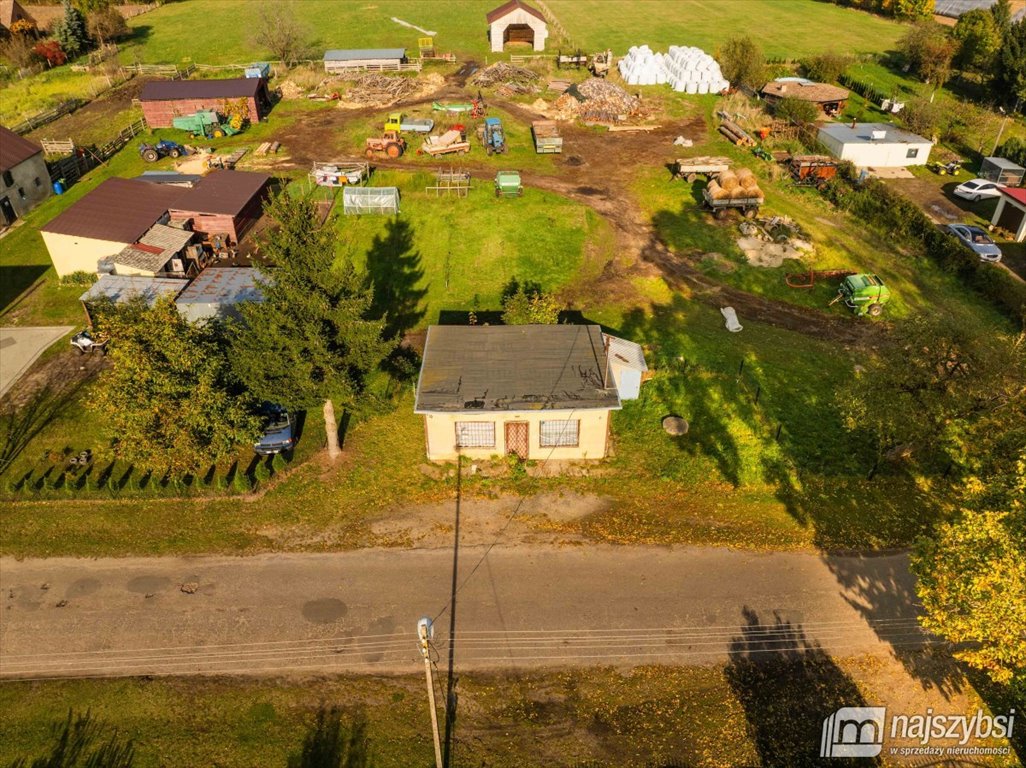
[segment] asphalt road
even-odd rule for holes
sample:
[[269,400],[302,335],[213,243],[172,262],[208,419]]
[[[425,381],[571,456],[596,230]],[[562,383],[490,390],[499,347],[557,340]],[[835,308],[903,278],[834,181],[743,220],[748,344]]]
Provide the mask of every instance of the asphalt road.
[[48,347],[73,329],[69,326],[47,326],[43,327],[0,327],[0,396],[6,393],[11,386],[22,376]]
[[[417,672],[423,665],[416,640],[416,622],[422,615],[437,617],[434,647],[442,663],[447,657],[451,550],[364,550],[350,553],[181,558],[0,560],[0,676],[10,678],[234,673],[265,674],[328,672]],[[835,656],[876,653],[930,642],[916,627],[913,584],[904,555],[844,558],[805,553],[753,553],[714,548],[518,547],[461,549],[455,658],[461,669],[580,664],[616,665],[709,663],[726,660],[744,625],[762,653],[814,642]]]

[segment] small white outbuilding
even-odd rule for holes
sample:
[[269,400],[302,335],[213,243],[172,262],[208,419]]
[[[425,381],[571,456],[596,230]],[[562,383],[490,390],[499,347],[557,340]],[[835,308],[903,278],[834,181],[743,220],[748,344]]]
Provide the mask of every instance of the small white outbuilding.
[[834,157],[851,162],[858,167],[892,168],[926,164],[933,145],[931,141],[889,123],[837,123],[824,124],[819,130],[818,139]]
[[543,51],[548,34],[547,23],[543,14],[538,10],[519,0],[510,0],[486,14],[491,51],[501,53],[507,43],[522,43],[531,45],[534,51]]

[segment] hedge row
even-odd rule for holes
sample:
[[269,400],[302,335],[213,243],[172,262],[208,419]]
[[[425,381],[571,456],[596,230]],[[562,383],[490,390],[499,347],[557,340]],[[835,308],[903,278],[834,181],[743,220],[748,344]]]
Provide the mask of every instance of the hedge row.
[[870,101],[878,105],[890,97],[872,85],[856,79],[844,73],[837,78],[840,84],[853,91]]
[[859,182],[854,167],[845,163],[840,173],[826,189],[826,195],[837,206],[852,213],[876,229],[915,248],[940,265],[944,270],[957,275],[965,284],[993,302],[1014,321],[1021,322],[1026,315],[1026,284],[1000,266],[983,262],[955,238],[936,225],[916,204],[879,180],[872,178]]

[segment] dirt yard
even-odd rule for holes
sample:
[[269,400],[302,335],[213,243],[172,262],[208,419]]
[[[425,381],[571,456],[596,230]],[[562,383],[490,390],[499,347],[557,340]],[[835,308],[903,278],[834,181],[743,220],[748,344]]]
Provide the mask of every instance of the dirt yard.
[[79,146],[104,143],[141,115],[141,111],[132,107],[132,101],[138,97],[144,84],[151,78],[134,77],[124,84],[105,93],[74,112],[27,134],[29,138],[36,140],[51,139],[63,140],[70,138]]

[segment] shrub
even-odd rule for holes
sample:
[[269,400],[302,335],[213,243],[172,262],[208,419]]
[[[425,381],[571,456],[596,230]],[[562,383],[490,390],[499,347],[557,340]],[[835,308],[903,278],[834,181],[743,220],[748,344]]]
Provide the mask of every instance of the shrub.
[[47,62],[48,66],[53,67],[63,65],[67,60],[67,56],[59,42],[51,39],[43,41],[35,45],[32,51]]
[[774,112],[777,118],[793,124],[802,125],[815,122],[820,116],[820,111],[815,103],[795,98],[784,98],[775,105]]
[[1026,140],[1020,139],[1016,137],[1012,137],[1003,143],[1000,147],[997,154],[1021,166],[1026,167]]
[[852,61],[851,57],[831,51],[813,57],[803,62],[803,68],[807,76],[821,82],[836,82]]
[[943,110],[939,104],[933,103],[926,99],[920,97],[914,99],[908,103],[902,113],[902,119],[908,129],[915,133],[928,138],[936,136],[942,132],[945,115]]

